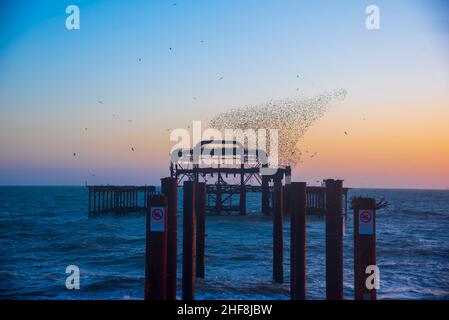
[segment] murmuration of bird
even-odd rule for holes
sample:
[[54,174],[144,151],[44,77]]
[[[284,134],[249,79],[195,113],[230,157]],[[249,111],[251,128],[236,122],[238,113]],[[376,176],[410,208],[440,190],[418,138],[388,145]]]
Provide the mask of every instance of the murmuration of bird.
[[[299,141],[301,140],[308,129],[328,111],[331,106],[344,100],[347,94],[346,89],[339,89],[329,92],[325,92],[310,98],[290,98],[279,100],[273,100],[257,105],[234,108],[213,117],[209,122],[209,127],[223,131],[227,129],[242,130],[252,129],[256,130],[261,129],[278,129],[278,161],[280,165],[289,165],[294,166],[300,163],[302,153],[298,146]],[[267,151],[270,150],[269,143],[269,139],[267,139]],[[316,153],[311,157],[316,157]]]

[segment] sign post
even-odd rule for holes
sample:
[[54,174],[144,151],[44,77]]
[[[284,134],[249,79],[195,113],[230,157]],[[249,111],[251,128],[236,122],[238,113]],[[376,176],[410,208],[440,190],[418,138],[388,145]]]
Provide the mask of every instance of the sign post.
[[378,280],[378,274],[372,274],[368,267],[371,266],[376,266],[376,201],[372,198],[356,198],[354,205],[354,282],[355,300],[376,300],[377,296],[376,285],[370,285]]
[[148,202],[149,206],[147,211],[146,220],[146,248],[145,271],[145,300],[166,300],[167,243],[167,198],[162,195],[153,195],[148,197]]

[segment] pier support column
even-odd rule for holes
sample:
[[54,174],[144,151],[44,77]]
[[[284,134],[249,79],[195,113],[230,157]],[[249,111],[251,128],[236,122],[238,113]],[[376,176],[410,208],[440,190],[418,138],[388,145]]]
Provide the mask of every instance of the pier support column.
[[149,210],[147,211],[146,222],[146,248],[145,271],[145,300],[166,300],[166,294],[167,240],[167,198],[163,195],[155,195],[149,197]]
[[[377,300],[377,293],[376,288],[378,284],[378,270],[376,266],[376,200],[372,198],[358,198],[354,204],[354,284],[355,300]],[[372,288],[367,288],[366,284],[367,278],[371,276],[373,279]],[[372,266],[372,270],[367,270],[368,266]],[[376,273],[374,277],[372,277],[372,273]]]
[[275,282],[282,283],[283,281],[283,215],[284,217],[283,208],[283,189],[281,177],[276,177],[274,184],[274,195],[273,226],[273,279]]
[[262,209],[262,213],[266,215],[269,215],[270,211],[269,204],[269,180],[268,176],[263,175],[262,178],[262,201],[261,205]]
[[326,182],[326,206],[327,210],[326,219],[326,298],[329,300],[343,300],[343,220],[342,203],[343,181],[328,179]]
[[289,184],[290,200],[291,226],[291,300],[305,300],[306,292],[306,183],[301,182],[295,183],[296,182]]
[[167,230],[167,279],[167,300],[176,300],[177,280],[177,244],[178,236],[177,238],[178,220],[178,186],[176,178],[163,178],[161,181],[161,192],[166,196],[168,201]]
[[244,168],[244,164],[241,164],[240,179],[240,201],[239,205],[240,211],[240,215],[244,216],[245,214],[246,216],[246,194],[245,179]]
[[182,300],[194,300],[195,273],[195,230],[196,215],[195,210],[195,181],[185,181],[183,187],[183,249],[182,292]]
[[197,183],[196,186],[196,243],[196,277],[200,278],[204,278],[205,274],[205,237],[206,203],[206,183]]

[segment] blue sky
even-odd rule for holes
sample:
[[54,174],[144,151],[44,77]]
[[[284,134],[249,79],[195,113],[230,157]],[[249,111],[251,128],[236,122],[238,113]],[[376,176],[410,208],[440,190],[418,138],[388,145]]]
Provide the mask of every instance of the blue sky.
[[[329,115],[333,123],[346,122],[355,114],[374,113],[381,118],[389,116],[392,105],[410,105],[435,99],[431,106],[436,117],[446,116],[448,80],[448,21],[443,13],[448,7],[446,2],[408,0],[386,1],[270,1],[266,0],[224,1],[19,1],[1,3],[0,68],[0,162],[1,184],[80,184],[95,170],[99,183],[140,183],[157,180],[166,169],[168,140],[163,134],[166,128],[185,127],[194,120],[204,120],[229,107],[258,103],[271,99],[285,98],[297,94],[296,87],[305,97],[337,88],[346,88],[349,94],[347,103],[341,112]],[[370,4],[379,5],[381,12],[381,31],[368,31],[365,27],[365,7]],[[81,13],[81,30],[71,31],[65,29],[65,7],[71,4],[79,5]],[[313,166],[305,168],[306,176],[335,175],[336,171],[321,171]],[[123,151],[136,144],[142,152],[136,160]],[[402,186],[397,177],[388,180],[389,174],[385,173],[385,186]],[[363,184],[356,174],[348,171],[349,180],[358,185]],[[81,154],[76,163],[71,157],[72,150]],[[90,137],[85,137],[83,127],[89,127]],[[442,186],[429,180],[424,186]],[[411,113],[414,118],[422,116],[419,112]],[[125,119],[134,119],[132,128]],[[375,183],[382,186],[382,179]]]

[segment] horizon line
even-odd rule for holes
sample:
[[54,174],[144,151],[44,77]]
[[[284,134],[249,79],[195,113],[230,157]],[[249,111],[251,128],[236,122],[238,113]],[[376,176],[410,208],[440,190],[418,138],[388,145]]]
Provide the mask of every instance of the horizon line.
[[[160,187],[160,184],[141,184],[137,185],[129,184],[96,184],[92,185],[70,184],[0,184],[0,188],[9,187],[78,187],[101,186],[151,186]],[[449,191],[449,187],[444,189],[445,188],[434,188],[412,187],[370,187],[344,186],[344,188],[352,189],[373,190],[399,190],[422,191]],[[316,187],[320,187],[320,185],[313,185],[311,184],[306,186]],[[183,187],[180,184],[179,187]]]

